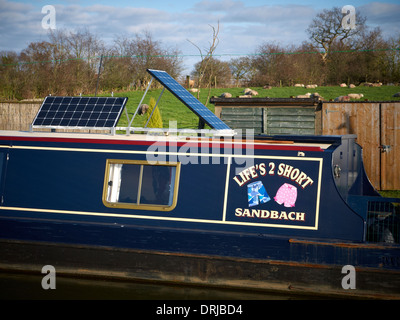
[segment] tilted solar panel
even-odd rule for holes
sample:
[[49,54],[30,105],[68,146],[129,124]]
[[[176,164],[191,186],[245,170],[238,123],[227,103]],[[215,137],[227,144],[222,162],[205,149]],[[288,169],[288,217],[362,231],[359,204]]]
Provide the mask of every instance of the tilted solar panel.
[[47,96],[43,102],[32,124],[32,127],[64,127],[103,128],[112,128],[116,126],[125,107],[127,98],[117,97],[75,97]]
[[168,74],[167,72],[159,70],[148,69],[147,71],[158,81],[163,85],[190,109],[201,119],[212,128],[218,130],[231,130],[231,128],[227,125],[198,100],[187,90]]

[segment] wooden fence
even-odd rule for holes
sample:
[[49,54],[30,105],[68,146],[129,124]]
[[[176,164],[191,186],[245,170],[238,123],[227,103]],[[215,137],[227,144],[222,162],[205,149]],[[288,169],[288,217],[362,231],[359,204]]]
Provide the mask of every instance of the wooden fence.
[[[0,130],[8,130],[25,131],[29,131],[32,123],[36,115],[40,108],[43,101],[41,100],[39,101],[15,102],[0,102]],[[110,133],[110,130],[100,130],[70,129],[56,129],[55,132],[79,132],[86,133],[90,132],[101,133]],[[52,129],[44,128],[36,129],[34,130],[38,131],[49,131]]]
[[[331,135],[356,134],[358,143],[363,147],[363,156],[366,171],[371,182],[377,190],[400,190],[400,159],[400,101],[386,102],[328,102],[324,101],[319,103],[311,99],[293,99],[237,98],[229,99],[213,98],[210,102],[215,104],[215,112],[233,128],[255,128],[255,133],[276,134],[314,134]],[[27,131],[41,105],[41,102],[2,102],[0,106],[0,130],[22,130]]]
[[35,102],[0,102],[0,130],[17,130],[28,131],[29,127],[36,115],[41,105],[41,101],[39,102]]
[[319,102],[311,99],[226,98],[213,98],[209,101],[215,104],[215,113],[223,120],[234,129],[242,129],[253,128],[256,134],[261,133],[269,135],[279,134],[322,135],[333,135],[356,134],[358,143],[362,146],[365,169],[372,184],[377,190],[400,190],[400,161],[396,161],[400,156],[400,101],[369,102],[365,101],[343,102],[331,102],[323,101]]
[[361,102],[354,102],[341,103],[333,102],[323,102],[316,111],[316,122],[320,122],[320,127],[315,128],[322,134],[328,135],[356,134],[358,143],[362,146],[364,163],[366,171],[371,182],[377,190],[400,190],[400,161],[396,161],[400,158],[400,102]]

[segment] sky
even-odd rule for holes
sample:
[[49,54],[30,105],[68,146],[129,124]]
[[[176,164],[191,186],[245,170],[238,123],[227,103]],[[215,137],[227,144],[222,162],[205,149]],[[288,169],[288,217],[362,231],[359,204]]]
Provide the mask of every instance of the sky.
[[[292,0],[214,0],[112,0],[81,1],[75,0],[60,1],[56,0],[0,0],[0,51],[20,51],[27,47],[30,42],[47,41],[49,30],[44,28],[42,21],[50,11],[41,12],[44,6],[51,5],[55,10],[54,28],[72,31],[85,28],[96,35],[108,45],[119,36],[131,37],[146,31],[151,33],[154,40],[159,40],[164,48],[178,48],[184,58],[184,68],[188,70],[198,59],[198,50],[190,41],[202,48],[207,48],[212,37],[212,26],[220,25],[219,42],[216,53],[222,57],[229,58],[242,54],[254,54],[257,47],[266,42],[275,42],[283,46],[300,44],[308,39],[305,31],[317,13],[324,9],[351,5],[355,7],[356,13],[360,12],[367,17],[367,24],[372,27],[380,27],[385,38],[400,35],[400,0],[388,0],[379,2],[364,0],[327,1],[315,0],[296,1]],[[50,20],[45,19],[45,24],[49,24]]]

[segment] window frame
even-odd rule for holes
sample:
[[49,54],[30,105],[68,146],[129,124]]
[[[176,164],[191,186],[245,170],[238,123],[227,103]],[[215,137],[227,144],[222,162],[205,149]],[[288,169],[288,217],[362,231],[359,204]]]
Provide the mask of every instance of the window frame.
[[[148,162],[149,161],[135,160],[111,159],[107,159],[106,163],[104,183],[103,188],[102,201],[105,206],[111,208],[131,209],[138,210],[163,211],[171,211],[177,206],[178,193],[180,176],[181,162],[157,162],[156,164]],[[108,196],[110,176],[111,171],[110,169],[112,164],[122,164],[120,165],[128,164],[139,165],[141,174],[139,175],[138,184],[138,192],[140,196],[143,180],[143,173],[145,165],[150,166],[160,166],[175,167],[175,176],[173,188],[172,205],[146,204],[139,204],[119,202],[111,202],[107,200]]]

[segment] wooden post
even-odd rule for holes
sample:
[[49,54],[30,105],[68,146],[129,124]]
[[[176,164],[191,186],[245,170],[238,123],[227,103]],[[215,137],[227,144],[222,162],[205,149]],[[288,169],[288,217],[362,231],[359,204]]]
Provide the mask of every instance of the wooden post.
[[188,74],[186,77],[186,81],[187,89],[190,89],[190,77]]

